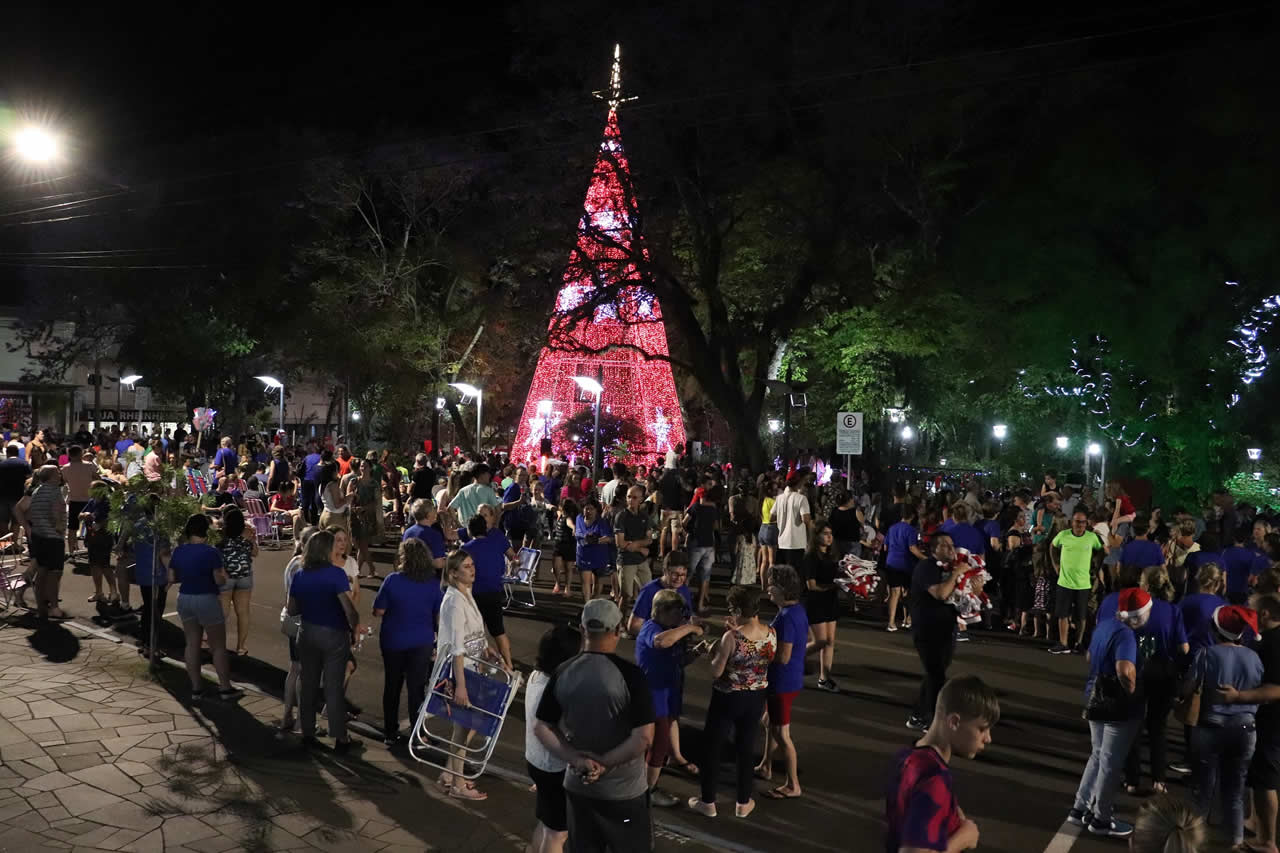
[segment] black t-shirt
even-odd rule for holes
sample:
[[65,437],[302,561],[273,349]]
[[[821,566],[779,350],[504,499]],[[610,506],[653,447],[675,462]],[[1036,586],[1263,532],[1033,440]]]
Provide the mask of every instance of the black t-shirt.
[[[1269,684],[1280,684],[1280,627],[1262,631],[1260,641],[1255,650],[1261,659],[1264,668],[1263,682]],[[1280,703],[1261,703],[1255,716],[1259,725],[1265,726],[1273,732],[1280,730]]]
[[[628,509],[622,509],[615,516],[613,526],[615,530],[623,533],[625,541],[639,541],[648,538],[648,518],[642,513],[633,513]],[[621,562],[625,565],[635,565],[643,562],[647,556],[646,552],[632,551],[619,551]]]
[[32,469],[23,461],[17,459],[7,460],[0,462],[0,500],[8,502],[16,502],[23,498],[26,480],[31,477]]
[[718,508],[713,505],[699,503],[689,508],[686,517],[689,547],[711,547],[715,545],[715,529],[719,516]]
[[885,533],[895,524],[902,520],[902,510],[903,504],[898,502],[891,502],[884,510],[881,514],[879,522],[881,532]]
[[676,469],[668,469],[659,483],[659,490],[663,510],[682,511],[688,506],[682,481]]
[[835,508],[830,514],[828,521],[834,538],[839,541],[856,543],[861,541],[861,527],[858,522],[856,508],[845,509]]
[[946,624],[954,627],[957,614],[953,606],[937,599],[929,593],[929,587],[942,583],[945,569],[931,556],[920,561],[913,570],[910,594],[910,606],[913,622],[917,627],[936,626]]
[[412,474],[412,482],[410,496],[413,500],[431,498],[431,490],[436,481],[435,472],[429,468],[415,469]]

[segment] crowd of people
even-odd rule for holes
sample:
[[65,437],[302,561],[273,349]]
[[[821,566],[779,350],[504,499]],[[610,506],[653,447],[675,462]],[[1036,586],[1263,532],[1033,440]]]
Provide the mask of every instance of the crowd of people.
[[[1219,493],[1205,511],[1138,509],[1118,482],[1101,496],[1063,484],[1049,471],[1040,487],[982,491],[976,484],[896,483],[883,496],[862,473],[820,484],[808,468],[758,472],[694,463],[677,448],[650,466],[614,464],[600,483],[583,467],[552,460],[539,471],[495,456],[353,453],[345,444],[286,447],[249,436],[202,447],[191,434],[83,433],[63,442],[38,430],[29,443],[7,439],[0,473],[2,528],[30,555],[29,586],[39,616],[60,620],[59,582],[66,559],[83,553],[94,578],[94,602],[116,614],[130,612],[130,586],[140,587],[139,649],[152,657],[169,587],[175,584],[193,695],[235,699],[229,657],[249,654],[254,562],[264,535],[292,545],[281,622],[291,651],[280,737],[300,728],[301,744],[314,747],[321,712],[338,752],[361,749],[346,724],[359,710],[346,697],[360,643],[375,619],[384,668],[382,734],[393,749],[407,738],[398,709],[407,689],[411,721],[426,699],[433,662],[444,652],[453,704],[469,708],[469,672],[515,670],[503,593],[523,548],[547,552],[553,597],[582,599],[580,632],[560,625],[543,636],[526,693],[526,759],[538,793],[533,850],[584,849],[647,850],[648,808],[679,805],[658,783],[672,769],[699,778],[701,792],[685,804],[694,814],[716,817],[718,760],[727,746],[736,764],[735,817],[753,813],[757,779],[782,780],[762,793],[768,800],[803,797],[790,713],[811,666],[819,689],[833,691],[837,624],[842,611],[885,607],[885,629],[910,631],[924,674],[908,726],[921,734],[916,746],[895,758],[888,806],[889,838],[910,849],[971,849],[979,835],[949,794],[949,758],[982,751],[1000,714],[993,692],[976,677],[947,678],[955,648],[975,627],[1045,641],[1052,654],[1089,654],[1085,706],[1092,751],[1068,819],[1099,835],[1198,839],[1215,792],[1234,843],[1244,844],[1245,787],[1253,790],[1255,850],[1273,850],[1280,771],[1280,720],[1268,704],[1280,698],[1280,539],[1267,515]],[[156,481],[177,470],[170,488],[202,502],[174,543],[154,534],[145,515],[112,532],[109,492],[135,477]],[[681,748],[685,668],[707,665],[712,679],[700,767]],[[1116,792],[1141,789],[1140,736],[1145,730],[1152,799],[1134,826],[1113,815]],[[881,580],[873,602],[840,592],[850,559],[875,567]],[[437,782],[451,798],[484,800],[459,752]],[[361,578],[379,578],[372,550],[400,537],[394,567],[371,602],[360,602]],[[957,618],[962,566],[985,571],[978,618]],[[1185,723],[1186,761],[1170,763],[1166,732],[1171,714]],[[1168,795],[1169,772],[1190,774],[1190,806]],[[200,677],[201,650],[209,649],[218,679],[216,689]],[[635,639],[633,661],[615,654],[621,638]],[[729,566],[729,584],[712,584],[712,566]],[[944,810],[947,820],[924,819],[921,809]],[[713,607],[727,613],[714,637]]]

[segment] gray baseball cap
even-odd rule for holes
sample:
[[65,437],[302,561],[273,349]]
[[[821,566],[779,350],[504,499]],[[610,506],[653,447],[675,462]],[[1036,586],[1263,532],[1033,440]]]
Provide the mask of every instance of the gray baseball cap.
[[581,625],[587,631],[593,633],[603,633],[617,630],[621,627],[623,616],[618,606],[611,599],[593,599],[584,605],[581,618]]

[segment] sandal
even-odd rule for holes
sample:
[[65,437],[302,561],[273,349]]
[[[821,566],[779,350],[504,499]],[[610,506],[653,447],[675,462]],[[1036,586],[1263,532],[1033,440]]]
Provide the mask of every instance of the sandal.
[[448,774],[443,774],[435,782],[437,788],[446,794],[450,792],[453,786],[452,780],[452,776]]
[[488,799],[488,794],[480,791],[470,782],[466,782],[461,786],[452,786],[448,792],[448,796],[459,799],[478,801],[482,801]]
[[802,794],[794,792],[788,786],[784,785],[763,793],[766,798],[774,800],[782,800],[802,797]]
[[45,618],[56,621],[65,621],[71,619],[72,617],[60,608],[53,608],[51,611],[45,614]]
[[695,778],[699,777],[699,768],[694,762],[690,761],[678,762],[673,761],[669,763],[673,769],[689,775]]

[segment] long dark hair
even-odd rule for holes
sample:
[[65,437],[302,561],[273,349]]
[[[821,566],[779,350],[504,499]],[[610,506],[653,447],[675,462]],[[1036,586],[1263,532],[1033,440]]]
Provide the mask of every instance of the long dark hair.
[[319,530],[312,535],[305,548],[303,559],[303,569],[314,569],[332,565],[332,553],[334,545],[334,535],[326,530]]
[[554,673],[563,663],[579,653],[581,646],[581,634],[568,625],[559,625],[546,631],[539,642],[535,665],[535,669],[548,674]]
[[223,514],[223,522],[224,542],[228,542],[242,536],[245,529],[245,518],[243,512],[236,508],[228,508]]

